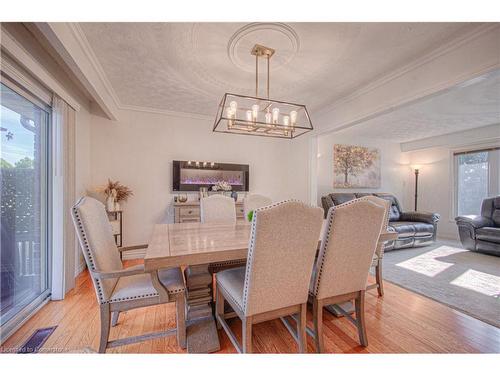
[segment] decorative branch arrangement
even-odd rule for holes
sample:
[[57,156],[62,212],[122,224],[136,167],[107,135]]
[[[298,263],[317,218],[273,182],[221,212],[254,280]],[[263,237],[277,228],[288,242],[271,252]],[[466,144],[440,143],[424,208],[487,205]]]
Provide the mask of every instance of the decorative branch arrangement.
[[129,188],[118,181],[113,181],[108,178],[108,183],[103,187],[96,190],[105,194],[106,198],[106,209],[111,212],[120,210],[120,206],[119,202],[127,201],[133,195],[133,191]]

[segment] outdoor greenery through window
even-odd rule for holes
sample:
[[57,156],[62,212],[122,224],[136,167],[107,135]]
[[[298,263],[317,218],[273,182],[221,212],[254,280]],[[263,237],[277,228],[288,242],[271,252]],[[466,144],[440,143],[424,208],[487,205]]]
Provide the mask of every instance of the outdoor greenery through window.
[[48,110],[28,99],[30,94],[20,95],[21,90],[16,90],[1,83],[1,124],[0,158],[1,166],[0,182],[1,228],[1,281],[1,312],[0,319],[2,330],[12,321],[20,319],[20,315],[27,314],[27,310],[39,299],[47,295],[49,290],[49,268],[47,240],[48,236],[48,217],[47,213],[48,201],[48,141],[48,133],[49,115]]
[[455,153],[455,172],[456,201],[457,215],[476,215],[480,214],[481,205],[484,198],[499,194],[499,157],[500,149],[487,149],[473,152]]

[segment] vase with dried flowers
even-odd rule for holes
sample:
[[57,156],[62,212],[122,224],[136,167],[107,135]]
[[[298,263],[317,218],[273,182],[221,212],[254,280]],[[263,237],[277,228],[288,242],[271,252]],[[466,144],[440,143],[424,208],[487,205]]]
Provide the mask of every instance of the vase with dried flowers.
[[126,186],[117,181],[114,182],[108,179],[108,183],[101,191],[105,194],[106,198],[106,207],[107,211],[112,212],[120,210],[120,202],[127,201],[129,197],[133,196],[133,191]]

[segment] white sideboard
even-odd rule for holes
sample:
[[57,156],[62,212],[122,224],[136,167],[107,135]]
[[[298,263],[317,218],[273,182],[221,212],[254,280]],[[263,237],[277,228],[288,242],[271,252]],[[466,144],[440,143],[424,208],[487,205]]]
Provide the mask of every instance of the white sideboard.
[[[174,223],[195,222],[200,222],[200,205],[199,201],[188,201],[183,203],[177,202],[174,203]],[[243,202],[236,202],[236,212],[237,220],[244,220],[244,215]]]

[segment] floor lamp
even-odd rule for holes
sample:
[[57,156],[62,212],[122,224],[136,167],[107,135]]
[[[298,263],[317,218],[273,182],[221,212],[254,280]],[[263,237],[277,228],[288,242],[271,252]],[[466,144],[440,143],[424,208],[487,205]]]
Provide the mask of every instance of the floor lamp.
[[411,168],[413,169],[415,176],[415,187],[414,206],[414,210],[417,211],[418,201],[418,183],[419,171],[421,167],[420,165],[412,165]]

